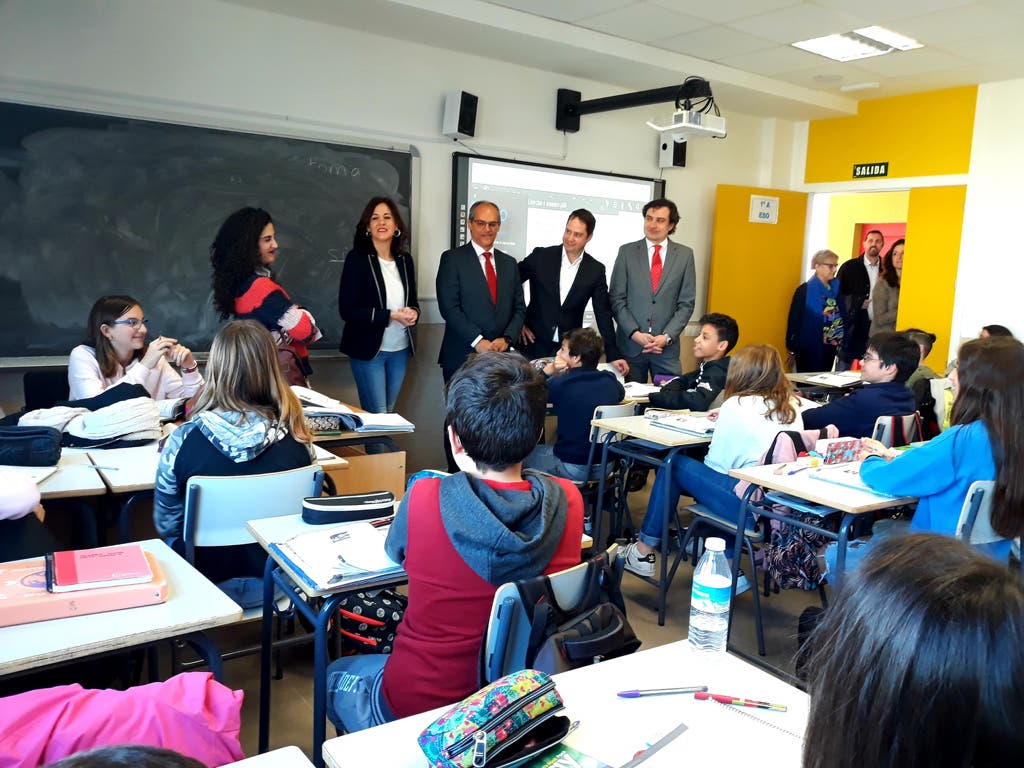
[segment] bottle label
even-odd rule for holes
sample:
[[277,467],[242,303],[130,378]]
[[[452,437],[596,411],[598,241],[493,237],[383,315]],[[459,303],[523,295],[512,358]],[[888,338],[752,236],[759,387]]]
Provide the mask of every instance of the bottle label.
[[696,581],[693,582],[691,601],[695,603],[706,603],[718,610],[724,610],[728,609],[731,587],[731,582],[727,582],[727,586],[722,587],[712,586]]

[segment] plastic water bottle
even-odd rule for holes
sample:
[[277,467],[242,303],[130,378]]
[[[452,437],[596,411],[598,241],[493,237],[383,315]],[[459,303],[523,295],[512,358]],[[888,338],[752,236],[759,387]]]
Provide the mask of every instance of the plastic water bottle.
[[731,572],[728,560],[724,555],[725,543],[722,538],[712,537],[705,540],[705,550],[694,572],[692,589],[688,639],[692,646],[700,651],[721,652],[726,651],[730,604]]

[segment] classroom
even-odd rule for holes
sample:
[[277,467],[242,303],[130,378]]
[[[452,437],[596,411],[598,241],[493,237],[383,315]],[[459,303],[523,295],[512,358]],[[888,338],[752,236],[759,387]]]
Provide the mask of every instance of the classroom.
[[[444,327],[433,285],[441,254],[449,248],[453,151],[663,180],[682,217],[674,240],[692,247],[696,266],[696,305],[682,345],[683,370],[694,368],[689,345],[704,312],[729,312],[741,325],[741,344],[770,344],[785,352],[785,319],[794,288],[808,278],[812,253],[830,247],[844,260],[860,252],[860,223],[902,221],[913,245],[897,326],[928,328],[938,337],[928,364],[941,373],[964,341],[992,322],[1024,335],[1016,287],[1024,274],[1011,237],[1024,161],[1024,61],[1016,38],[1024,11],[999,0],[921,3],[899,12],[893,3],[790,2],[706,4],[665,0],[501,0],[298,0],[285,4],[261,0],[107,0],[91,3],[60,0],[7,0],[0,5],[0,101],[400,151],[412,153],[411,249],[420,285],[419,336],[396,410],[416,425],[416,436],[398,437],[407,473],[443,465],[440,349]],[[729,129],[726,140],[689,141],[684,167],[659,167],[658,136],[645,122],[670,104],[584,115],[579,132],[563,134],[554,126],[556,90],[570,88],[591,99],[677,84],[691,74],[708,79]],[[886,23],[911,35],[917,29],[926,49],[847,64],[801,58],[787,45],[798,38]],[[444,94],[455,89],[479,96],[475,138],[456,142],[441,133]],[[314,388],[345,402],[358,402],[348,360],[330,352],[314,359]],[[27,356],[0,359],[0,409],[8,415],[22,409],[22,374],[31,367],[64,363]],[[751,196],[769,196],[780,200],[779,226],[750,223]],[[886,165],[887,176],[863,176],[863,165]]]

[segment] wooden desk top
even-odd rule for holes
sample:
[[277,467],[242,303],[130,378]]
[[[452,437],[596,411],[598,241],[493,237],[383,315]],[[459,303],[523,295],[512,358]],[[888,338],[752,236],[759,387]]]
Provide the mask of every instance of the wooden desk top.
[[[97,468],[103,481],[112,493],[129,493],[153,490],[160,456],[156,442],[128,448],[93,450],[89,452],[88,457]],[[343,469],[349,465],[346,459],[334,455],[318,446],[314,446],[318,463],[325,469]]]
[[83,449],[63,448],[58,466],[58,471],[47,478],[39,485],[42,500],[103,495],[108,491],[102,478],[93,467],[87,452]]
[[767,488],[821,504],[845,513],[858,514],[895,507],[917,501],[912,497],[893,497],[860,490],[813,478],[814,469],[807,469],[792,475],[774,473],[781,465],[762,465],[729,471],[730,476]]
[[[785,768],[799,765],[809,706],[808,695],[731,654],[702,654],[692,650],[686,641],[681,641],[554,676],[570,718],[581,724],[564,743],[611,765],[623,765],[637,752],[683,722],[690,726],[683,734],[660,751],[651,765],[670,766],[721,761],[723,754],[742,762],[756,760],[758,765]],[[421,730],[447,709],[440,709],[326,741],[322,749],[327,767],[352,768],[381,764],[399,768],[426,765],[416,739]],[[786,712],[726,706],[712,701],[698,701],[690,694],[623,699],[616,696],[618,690],[690,686],[706,684],[711,692],[787,705]]]
[[155,554],[168,582],[168,598],[166,603],[0,628],[0,676],[46,665],[65,662],[98,653],[117,650],[231,623],[241,619],[242,609],[193,567],[157,538],[140,542],[144,549]]
[[653,421],[641,415],[592,420],[591,424],[596,427],[632,437],[649,441],[669,448],[673,447],[708,444],[711,440],[710,436],[706,437],[690,435],[666,428],[654,426]]

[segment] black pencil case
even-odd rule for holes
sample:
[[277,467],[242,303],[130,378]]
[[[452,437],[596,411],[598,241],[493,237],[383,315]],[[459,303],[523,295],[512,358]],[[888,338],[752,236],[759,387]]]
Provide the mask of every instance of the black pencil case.
[[303,500],[302,520],[309,524],[331,524],[373,519],[391,516],[394,512],[395,495],[388,490],[363,494],[351,494],[321,497],[308,497]]
[[59,461],[61,454],[61,443],[62,433],[55,428],[39,426],[12,426],[10,427],[0,427],[0,465],[37,466],[55,466]]

